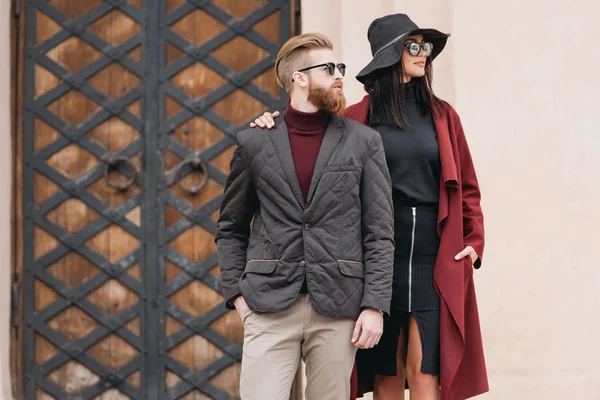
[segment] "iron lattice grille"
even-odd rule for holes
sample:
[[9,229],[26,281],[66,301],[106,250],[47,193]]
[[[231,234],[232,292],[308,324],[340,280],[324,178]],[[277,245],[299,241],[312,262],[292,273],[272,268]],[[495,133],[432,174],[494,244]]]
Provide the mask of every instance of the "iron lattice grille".
[[[222,199],[221,190],[196,204],[177,189],[175,183],[193,171],[189,163],[197,157],[206,165],[209,181],[215,186],[224,186],[228,173],[211,162],[232,150],[236,136],[257,114],[253,111],[282,108],[287,100],[282,89],[269,90],[255,81],[264,74],[270,74],[280,45],[257,32],[252,28],[269,17],[279,18],[279,40],[286,41],[290,33],[290,7],[288,1],[270,1],[243,16],[230,14],[210,1],[189,0],[174,9],[166,10],[159,30],[161,38],[159,84],[160,113],[159,152],[162,156],[159,186],[158,209],[177,213],[182,217],[172,224],[166,223],[166,212],[161,214],[159,225],[167,228],[159,230],[159,270],[164,273],[169,263],[182,271],[160,288],[160,315],[173,320],[183,328],[170,335],[166,326],[161,329],[159,347],[162,355],[163,371],[168,371],[183,380],[167,388],[167,398],[179,398],[197,389],[215,399],[228,399],[231,395],[210,382],[220,374],[241,361],[241,343],[232,341],[214,328],[214,324],[227,317],[228,311],[224,308],[219,279],[210,272],[219,266],[214,247],[198,260],[181,253],[170,243],[198,227],[203,234],[216,235],[216,216]],[[219,294],[219,301],[208,305],[206,312],[196,315],[170,299],[194,282],[199,282]],[[194,370],[171,355],[181,346],[199,337],[222,354],[204,367]],[[193,42],[194,35],[178,33],[178,23],[193,14],[217,26],[221,24],[228,28],[211,37]],[[240,68],[216,53],[225,46],[232,44],[234,40],[244,41],[244,49],[254,46],[264,52],[256,63],[249,60]],[[179,75],[194,68],[202,68],[202,74],[207,74],[214,87],[204,95],[196,97],[191,91],[177,85]],[[197,148],[181,142],[193,134],[194,119],[198,125],[221,133]],[[228,115],[228,111],[218,105],[244,98],[242,103],[257,102],[257,108],[250,107],[246,114]],[[167,158],[175,158],[177,166],[171,169]],[[180,52],[172,61],[167,53]],[[176,104],[175,110],[169,111],[169,101]],[[181,165],[188,166],[181,174],[177,174]],[[160,381],[169,381],[167,373]]]
[[[64,151],[76,150],[88,153],[99,160],[107,161],[111,155],[130,159],[141,153],[143,135],[118,151],[112,152],[87,135],[115,116],[138,132],[142,132],[142,120],[126,108],[144,95],[140,84],[118,97],[109,96],[90,84],[90,78],[114,63],[135,76],[143,77],[142,65],[129,57],[128,53],[143,42],[141,31],[122,43],[114,45],[88,29],[90,25],[117,10],[139,25],[143,24],[143,11],[123,1],[108,1],[76,18],[71,18],[47,1],[28,1],[27,27],[31,27],[26,40],[26,76],[25,101],[26,105],[24,149],[24,190],[25,296],[24,301],[26,328],[25,335],[25,398],[35,398],[38,387],[55,398],[67,398],[73,395],[82,399],[93,398],[115,386],[129,398],[142,398],[140,390],[129,383],[127,378],[142,368],[147,351],[140,337],[125,327],[131,320],[148,318],[143,313],[143,301],[147,300],[143,283],[124,272],[142,260],[142,248],[138,245],[136,249],[117,260],[111,260],[94,250],[89,241],[109,228],[121,230],[143,245],[142,227],[125,216],[140,205],[143,191],[114,207],[91,193],[88,188],[103,179],[105,165],[100,161],[80,176],[72,176],[51,166],[52,156]],[[49,56],[49,52],[72,38],[84,42],[102,56],[78,71],[70,70]],[[72,287],[51,273],[48,268],[71,253],[77,254],[101,271],[84,283]],[[89,301],[91,296],[110,281],[118,282],[140,300],[113,316],[103,310],[101,303]],[[119,340],[131,347],[136,356],[117,369],[108,367],[87,352],[105,340]],[[71,93],[99,106],[99,110],[82,121],[66,121],[48,110],[55,103]],[[56,373],[74,360],[78,368],[84,368],[97,378],[96,382],[78,393],[65,393],[51,377]],[[73,206],[73,201],[83,204],[87,212],[98,215],[95,221],[78,230],[68,229],[50,220],[49,215],[65,204]],[[56,330],[67,332],[62,325],[64,313],[93,319],[95,328],[85,336],[67,337]],[[38,65],[60,79],[58,85],[36,98],[33,78]],[[34,183],[36,174],[40,174],[59,188],[56,193],[40,204],[34,205]],[[42,43],[35,43],[36,18],[41,15],[54,21],[61,27]],[[56,140],[39,150],[34,149],[37,119],[61,135]],[[35,229],[42,229],[57,240],[57,245],[41,257],[35,257]],[[37,334],[57,348],[56,355],[36,366],[34,351]],[[57,299],[40,311],[34,304],[37,281],[57,292]],[[133,182],[138,187],[142,187],[143,172]],[[133,172],[122,170],[125,176]]]
[[[231,98],[260,102],[262,109],[280,109],[285,102],[284,93],[263,88],[256,80],[271,69],[279,45],[254,29],[268,17],[278,19],[280,43],[289,38],[291,14],[288,1],[271,1],[240,17],[211,2],[199,0],[162,1],[142,0],[96,0],[83,12],[74,16],[47,0],[28,0],[26,11],[24,157],[23,175],[24,245],[24,338],[25,398],[36,398],[39,389],[55,398],[92,399],[113,391],[115,399],[124,395],[133,399],[180,398],[196,390],[218,400],[234,396],[215,383],[214,379],[241,360],[241,345],[214,326],[227,315],[221,299],[198,315],[179,306],[172,296],[196,281],[219,296],[222,292],[214,268],[218,269],[215,251],[209,251],[200,259],[190,258],[171,245],[177,238],[196,227],[211,236],[216,231],[215,214],[222,198],[219,193],[199,205],[174,191],[178,179],[189,179],[193,172],[188,161],[199,157],[205,165],[208,182],[223,186],[227,175],[221,165],[234,145],[236,135],[254,116],[253,112],[231,115],[218,104],[231,105]],[[105,164],[115,157],[132,160],[138,170],[129,196],[116,203],[97,195],[96,187],[104,180]],[[200,12],[227,28],[203,43],[194,43],[173,28],[188,15]],[[219,77],[220,84],[196,98],[172,83],[176,76],[197,63]],[[264,51],[268,56],[238,71],[214,53],[239,37]],[[197,151],[178,140],[175,132],[194,118],[201,118],[224,135]],[[200,337],[220,354],[201,368],[189,367],[173,354],[184,342]],[[87,280],[70,284],[49,271],[55,264],[73,254],[99,271]],[[51,52],[73,40],[90,47],[98,55],[82,68],[73,69],[53,57]],[[117,122],[128,126],[134,137],[121,147],[100,144],[92,135],[104,125]],[[117,14],[139,28],[121,40],[113,40],[94,31],[93,26]],[[99,90],[93,80],[111,67],[138,81],[119,94]],[[135,244],[126,254],[101,254],[92,242],[99,236],[115,230]],[[75,149],[98,161],[76,175],[51,162],[56,155]],[[67,97],[94,104],[97,109],[80,119],[57,116],[52,105]],[[69,372],[68,365],[85,369],[93,378],[76,391],[58,385],[57,371]],[[78,206],[95,216],[88,224],[67,225],[52,217],[60,208]],[[131,299],[114,313],[97,299],[107,285],[118,285]],[[101,362],[95,354],[109,341],[116,341],[131,354],[120,364]],[[64,315],[79,315],[94,325],[83,335],[71,335],[63,329]],[[57,85],[41,93],[33,79],[38,67],[57,77]],[[41,41],[35,31],[38,18],[50,18],[58,27]],[[38,362],[34,344],[41,338],[57,349],[50,357]],[[38,202],[34,186],[40,175],[57,189]],[[55,140],[38,146],[39,120],[58,135]],[[40,284],[57,294],[40,309],[34,295]],[[38,256],[35,243],[39,230],[57,243]],[[182,216],[178,221],[165,228],[167,207]],[[167,263],[182,271],[167,282]],[[169,47],[176,48],[182,55],[167,64]],[[168,319],[179,323],[181,328],[167,336]],[[113,167],[125,177],[133,173],[120,163]],[[175,113],[167,113],[169,100],[181,106]],[[178,160],[177,168],[168,168],[169,158]],[[135,268],[142,268],[138,276],[130,272]],[[131,217],[141,211],[141,218]],[[142,55],[133,56],[137,48]]]

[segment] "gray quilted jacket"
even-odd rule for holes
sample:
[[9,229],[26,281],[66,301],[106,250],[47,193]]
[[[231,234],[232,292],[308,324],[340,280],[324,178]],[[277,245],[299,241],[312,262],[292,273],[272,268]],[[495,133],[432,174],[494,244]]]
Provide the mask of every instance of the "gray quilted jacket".
[[238,146],[234,153],[222,203],[216,239],[223,291],[228,307],[232,308],[231,301],[241,294],[252,310],[262,312],[284,311],[294,303],[306,276],[310,299],[313,309],[322,316],[334,318],[356,318],[363,308],[370,307],[389,313],[393,267],[394,240],[391,183],[380,136],[376,131],[349,119],[334,116],[328,125],[316,163],[306,205],[303,199],[294,166],[286,125],[283,121],[273,130],[252,129],[238,133]]

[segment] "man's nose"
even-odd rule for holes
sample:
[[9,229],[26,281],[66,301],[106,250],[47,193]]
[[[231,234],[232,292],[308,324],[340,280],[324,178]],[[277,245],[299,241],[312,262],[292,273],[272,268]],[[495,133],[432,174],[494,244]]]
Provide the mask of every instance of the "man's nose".
[[339,80],[343,80],[344,76],[341,73],[337,67],[335,67],[334,71],[334,79]]

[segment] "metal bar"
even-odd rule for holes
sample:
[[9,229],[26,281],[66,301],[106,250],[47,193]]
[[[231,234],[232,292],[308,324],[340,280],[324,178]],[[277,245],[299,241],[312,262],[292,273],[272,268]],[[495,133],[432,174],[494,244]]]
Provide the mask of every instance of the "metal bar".
[[12,324],[13,328],[18,329],[19,325],[19,305],[20,291],[20,287],[19,283],[15,281],[12,286],[12,300],[11,298],[12,306],[12,320],[13,320]]
[[23,113],[24,134],[23,143],[23,158],[24,162],[22,179],[23,185],[23,193],[24,227],[23,231],[24,253],[24,268],[23,289],[24,293],[23,302],[25,325],[23,335],[23,342],[22,350],[24,354],[23,370],[24,381],[23,386],[25,399],[36,398],[36,382],[32,374],[35,367],[35,333],[33,325],[35,297],[33,271],[34,257],[34,244],[33,239],[34,227],[32,218],[34,201],[33,196],[34,168],[29,160],[33,156],[34,132],[34,123],[35,115],[31,106],[34,99],[34,65],[33,54],[35,46],[36,24],[36,9],[35,4],[30,3],[26,10],[25,23],[26,28],[25,37],[25,59],[24,72],[26,79],[24,79],[24,97],[25,109]]
[[145,310],[141,320],[147,352],[145,365],[142,369],[142,390],[144,399],[162,399],[164,391],[159,350],[159,336],[162,335],[158,300],[160,276],[157,263],[159,256],[158,251],[158,236],[160,229],[156,215],[158,186],[157,177],[160,169],[157,130],[162,112],[159,97],[159,72],[163,58],[161,52],[161,40],[159,28],[165,4],[163,0],[145,0],[144,4],[147,11],[144,24],[145,48],[143,49],[145,90],[143,113],[146,122],[143,134],[144,144],[143,158],[145,167],[142,174],[144,200],[142,210],[144,251],[142,257],[142,268],[148,300],[145,304]]
[[[18,268],[16,261],[11,274],[13,285],[12,309],[13,311],[13,337],[11,340],[11,346],[20,344],[18,343],[21,314],[20,303],[22,282],[19,277],[23,275],[23,270]],[[14,52],[11,55],[14,61],[13,68],[13,72],[15,82],[20,82],[21,72],[21,58],[20,49],[21,27],[21,0],[14,0],[14,16],[13,24],[15,31],[13,45]],[[21,111],[19,96],[20,92],[19,88],[15,84],[13,96],[12,135],[12,149],[15,159],[19,153],[18,148],[19,138],[16,137],[19,131],[19,118]],[[17,253],[19,240],[18,236],[19,228],[18,224],[24,222],[17,220],[12,225],[12,242],[13,260],[17,261],[18,257]],[[12,193],[13,199],[16,199],[20,184],[15,166],[11,177],[12,183]],[[13,200],[11,206],[12,215],[18,216],[21,205]],[[11,360],[11,367],[17,367],[20,361],[16,360]],[[21,379],[24,378],[20,371],[16,371],[16,375]],[[19,353],[12,351],[13,355]]]

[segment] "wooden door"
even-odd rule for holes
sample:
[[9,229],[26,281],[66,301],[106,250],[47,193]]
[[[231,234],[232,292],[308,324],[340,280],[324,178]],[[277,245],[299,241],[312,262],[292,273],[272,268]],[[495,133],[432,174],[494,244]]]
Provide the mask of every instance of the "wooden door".
[[224,309],[214,239],[220,203],[237,132],[259,113],[284,106],[286,100],[273,75],[272,66],[279,47],[294,30],[294,9],[287,0],[31,0],[23,2],[20,82],[21,126],[18,133],[19,231],[17,276],[21,286],[23,310],[19,345],[22,350],[18,359],[22,389],[26,399],[226,399],[239,397],[238,387],[243,329],[236,313]]

